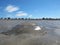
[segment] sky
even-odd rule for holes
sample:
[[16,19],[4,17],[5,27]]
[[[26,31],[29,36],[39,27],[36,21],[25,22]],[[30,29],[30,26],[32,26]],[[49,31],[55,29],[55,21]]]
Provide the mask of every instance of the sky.
[[41,17],[50,18],[60,18],[60,0],[0,0],[0,17],[5,17],[3,18],[8,17],[17,18],[15,17],[20,18],[43,18]]

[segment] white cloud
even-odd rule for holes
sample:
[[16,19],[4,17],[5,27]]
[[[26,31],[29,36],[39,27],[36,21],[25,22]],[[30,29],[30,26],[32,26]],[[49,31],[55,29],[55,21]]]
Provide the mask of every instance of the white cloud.
[[16,16],[27,16],[28,14],[22,11],[18,11],[20,12],[17,12]]
[[13,6],[14,5],[9,5],[4,9],[9,12],[13,12],[19,10],[19,7]]
[[[5,11],[10,12],[9,14],[12,12],[14,12],[15,16],[25,16],[32,17],[32,15],[27,15],[29,14],[23,11],[18,11],[19,9],[19,7],[12,5],[8,5],[5,9]],[[8,15],[11,17],[13,15]],[[16,11],[16,12],[15,13],[15,11]]]
[[29,18],[33,17],[31,16],[33,15],[29,15]]

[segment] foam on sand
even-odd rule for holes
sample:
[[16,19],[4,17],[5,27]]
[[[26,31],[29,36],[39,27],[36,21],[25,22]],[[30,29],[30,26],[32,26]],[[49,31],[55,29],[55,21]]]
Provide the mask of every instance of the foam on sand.
[[37,27],[33,30],[41,30],[41,27],[37,26],[34,27]]

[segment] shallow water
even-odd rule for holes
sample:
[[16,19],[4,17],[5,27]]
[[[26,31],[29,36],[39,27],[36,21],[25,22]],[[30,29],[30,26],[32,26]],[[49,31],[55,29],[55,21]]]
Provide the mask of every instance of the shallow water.
[[[24,20],[0,20],[0,32],[5,32],[9,30],[10,31],[9,33],[11,33],[11,35],[4,35],[4,34],[0,34],[0,45],[60,45],[60,21],[59,20],[35,20],[33,21],[33,20],[26,20],[24,21]],[[22,21],[23,23],[27,23],[28,21],[29,23],[33,23],[41,27],[41,28],[42,31],[40,32],[39,31],[32,31],[31,28],[29,28],[29,25],[28,28],[26,29],[26,31],[23,30],[23,32],[20,33],[19,31],[19,35],[13,35],[17,32],[13,31],[12,30],[17,30],[18,29],[18,31],[22,28],[22,29],[24,29],[24,28],[22,28],[23,26],[17,26],[22,24]],[[18,27],[20,28],[19,30]],[[47,33],[45,33],[46,31]],[[30,30],[28,31],[28,30]],[[11,32],[12,31],[12,33]],[[11,30],[11,31],[10,30]]]

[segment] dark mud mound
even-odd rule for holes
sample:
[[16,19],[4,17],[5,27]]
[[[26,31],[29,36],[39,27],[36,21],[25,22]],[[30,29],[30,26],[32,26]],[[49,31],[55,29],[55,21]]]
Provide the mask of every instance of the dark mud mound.
[[16,35],[25,33],[30,34],[39,34],[45,31],[40,29],[42,28],[37,25],[38,24],[32,23],[21,23],[23,24],[19,24],[12,28],[12,30],[9,30],[5,32],[0,33],[2,34],[9,35],[13,34]]

